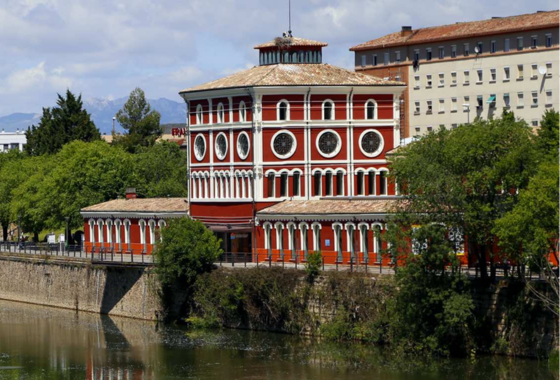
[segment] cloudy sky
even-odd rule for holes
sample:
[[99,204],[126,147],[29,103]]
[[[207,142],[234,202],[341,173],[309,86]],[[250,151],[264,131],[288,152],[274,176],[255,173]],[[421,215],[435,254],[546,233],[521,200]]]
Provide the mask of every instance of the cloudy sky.
[[[117,98],[125,96],[136,86],[143,88],[150,99],[162,97],[179,100],[177,92],[181,89],[219,77],[253,65],[259,61],[252,46],[272,39],[287,29],[288,0],[4,0],[0,0],[0,116],[16,112],[40,112],[42,106],[52,106],[58,93],[69,88],[87,98]],[[396,31],[403,25],[419,27],[525,13],[558,8],[558,0],[468,0],[292,0],[292,28],[295,35],[328,42],[323,61],[352,69],[352,54],[347,50],[351,46]]]

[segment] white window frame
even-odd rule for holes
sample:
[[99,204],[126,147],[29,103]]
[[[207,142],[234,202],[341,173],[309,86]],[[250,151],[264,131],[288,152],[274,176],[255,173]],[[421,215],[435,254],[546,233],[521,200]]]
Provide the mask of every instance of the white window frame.
[[311,228],[313,232],[313,252],[317,252],[321,251],[321,241],[320,232],[322,228],[321,224],[317,222],[314,222],[311,226]]
[[450,73],[451,75],[451,84],[449,85],[453,86],[456,86],[457,84],[457,73],[458,72],[454,71]]
[[217,106],[217,123],[220,124],[224,123],[225,121],[225,109],[223,103],[220,102]]
[[442,72],[438,74],[438,87],[444,87],[445,85],[445,74]]
[[243,101],[242,100],[239,104],[239,122],[246,122],[247,120],[247,110],[246,103]]
[[477,69],[477,82],[475,83],[479,84],[482,84],[483,82],[483,69]]
[[428,100],[426,101],[427,103],[427,107],[426,114],[433,114],[433,104],[432,100]]
[[[327,158],[331,158],[336,156],[340,151],[342,147],[342,140],[339,134],[335,130],[329,129],[325,129],[318,134],[315,140],[316,144],[316,148],[319,153],[324,157]],[[336,149],[331,153],[329,154],[322,152],[319,146],[319,141],[322,135],[329,132],[335,135],[338,141]]]
[[438,113],[444,113],[445,111],[445,100],[443,99],[439,99],[439,108]]
[[[332,121],[336,120],[335,113],[335,105],[334,101],[330,99],[327,99],[323,101],[322,106],[322,120],[325,121]],[[331,109],[331,117],[328,119],[325,118],[325,105],[328,103],[330,103],[332,108]]]
[[415,115],[419,115],[421,112],[421,110],[420,101],[415,101],[415,108],[414,113]]
[[[378,105],[375,99],[369,99],[364,103],[365,107],[365,110],[364,108],[365,113],[364,115],[366,120],[378,120]],[[373,119],[369,119],[368,116],[368,106],[370,103],[374,105],[374,115]]]
[[[277,116],[277,121],[281,121],[282,122],[291,120],[290,103],[289,101],[285,99],[281,99],[277,104],[276,106]],[[286,118],[285,120],[281,120],[280,117],[280,106],[282,103],[286,103],[287,107],[286,108]]]
[[553,103],[553,94],[552,89],[547,89],[549,90],[545,90],[546,98],[546,105],[552,105]]
[[511,77],[511,70],[509,66],[505,66],[504,69],[504,76],[503,81],[506,82],[510,81]]
[[517,108],[523,108],[524,106],[524,93],[522,92],[518,92],[517,95]]
[[431,88],[433,83],[432,80],[433,82],[432,78],[432,74],[427,74],[426,77],[426,88]]
[[538,91],[532,91],[531,94],[531,107],[538,107],[539,105],[539,100]]
[[[284,160],[288,159],[292,156],[293,156],[297,149],[297,140],[295,136],[291,131],[286,129],[282,129],[277,132],[272,136],[270,144],[273,154],[278,158],[282,160]],[[292,136],[294,143],[290,152],[289,152],[285,155],[281,155],[276,152],[274,148],[274,141],[277,136],[282,133],[286,133]]]
[[470,71],[468,70],[464,70],[463,73],[464,80],[463,81],[463,85],[469,85],[470,83]]
[[452,97],[451,100],[451,112],[457,112],[458,108],[457,103],[458,105],[457,99],[456,97]]
[[202,125],[204,124],[203,113],[203,108],[202,104],[198,104],[196,108],[196,124],[198,125]]
[[[227,156],[227,154],[229,150],[229,141],[228,137],[224,132],[220,132],[215,138],[215,146],[214,146],[216,157],[221,161],[223,161]],[[223,136],[226,143],[226,146],[224,152],[219,152],[217,143],[220,136]]]
[[[506,108],[510,108],[511,104],[511,98],[509,93],[504,93],[503,96],[504,107]],[[507,98],[507,102],[506,100]]]

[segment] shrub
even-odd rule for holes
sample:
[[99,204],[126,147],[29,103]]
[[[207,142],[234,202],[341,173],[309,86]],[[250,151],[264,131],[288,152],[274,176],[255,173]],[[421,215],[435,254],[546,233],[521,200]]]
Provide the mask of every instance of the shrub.
[[320,250],[316,252],[310,252],[307,257],[307,261],[305,264],[305,269],[309,282],[313,282],[315,278],[319,275],[322,263],[322,255]]

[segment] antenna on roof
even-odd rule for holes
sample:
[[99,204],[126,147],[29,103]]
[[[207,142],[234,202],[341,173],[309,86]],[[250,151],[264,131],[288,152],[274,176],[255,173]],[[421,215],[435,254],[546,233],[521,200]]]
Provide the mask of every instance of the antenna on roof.
[[289,0],[289,22],[288,37],[292,37],[291,22],[291,0]]

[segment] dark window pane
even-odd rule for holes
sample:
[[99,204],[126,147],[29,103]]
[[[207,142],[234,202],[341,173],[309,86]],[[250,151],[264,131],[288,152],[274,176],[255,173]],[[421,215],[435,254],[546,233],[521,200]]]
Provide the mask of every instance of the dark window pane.
[[338,172],[337,175],[337,193],[336,195],[340,196],[344,194],[343,188],[344,184],[344,176],[342,172]]
[[317,196],[321,196],[321,185],[322,175],[320,172],[316,172],[314,175],[314,195]]
[[368,177],[368,195],[375,195],[375,173],[373,172],[369,172]]
[[364,174],[363,172],[359,172],[357,176],[357,194],[359,195],[363,195],[364,193]]
[[293,178],[293,196],[299,196],[300,194],[300,174],[298,173],[294,173]]
[[275,177],[274,173],[270,173],[268,176],[268,193],[267,191],[268,197],[274,197],[274,189],[275,183],[274,182]]
[[280,192],[280,196],[284,197],[288,196],[288,174],[286,173],[282,173],[281,176]]
[[329,172],[327,173],[326,174],[325,193],[325,195],[332,195],[332,174],[333,173]]

